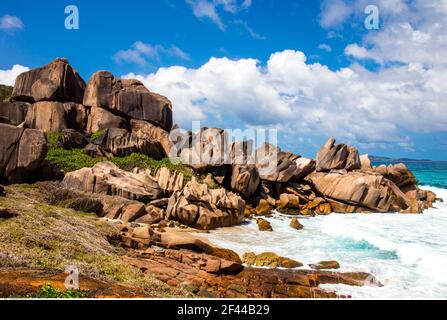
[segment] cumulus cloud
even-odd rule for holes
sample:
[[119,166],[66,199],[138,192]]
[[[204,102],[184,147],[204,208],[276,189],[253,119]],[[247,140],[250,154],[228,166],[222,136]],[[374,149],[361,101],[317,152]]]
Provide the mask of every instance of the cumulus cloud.
[[0,84],[12,86],[14,85],[16,77],[22,73],[28,71],[29,69],[30,68],[21,65],[15,64],[11,69],[7,70],[0,70]]
[[294,136],[303,134],[307,137],[323,137],[334,136],[363,147],[385,147],[390,144],[411,150],[412,142],[404,132],[426,132],[444,130],[447,126],[447,114],[443,109],[444,101],[447,101],[447,91],[438,84],[438,80],[447,75],[447,71],[436,73],[419,65],[397,66],[377,72],[371,72],[359,65],[334,71],[318,63],[308,63],[305,54],[299,51],[288,50],[272,54],[265,66],[255,59],[231,60],[227,58],[213,58],[197,69],[176,66],[160,69],[155,73],[145,75],[129,74],[124,77],[137,78],[146,84],[150,89],[168,96],[173,101],[176,121],[185,127],[190,127],[190,121],[201,120],[203,125],[218,125],[227,128],[237,123],[247,127],[272,127],[279,128],[281,132]]
[[13,31],[20,30],[24,28],[24,25],[20,18],[17,17],[17,16],[5,15],[0,18],[0,30],[5,31]]
[[190,60],[190,56],[178,47],[174,46],[167,48],[161,45],[155,45],[147,44],[141,41],[136,41],[130,49],[118,51],[113,57],[114,60],[119,63],[132,63],[140,65],[145,65],[152,62],[160,63],[164,57],[170,57],[176,58],[182,60]]
[[353,12],[353,7],[345,2],[344,0],[326,0],[322,2],[321,9],[321,13],[319,18],[319,22],[322,27],[327,28],[332,28],[341,26],[345,22],[346,22]]

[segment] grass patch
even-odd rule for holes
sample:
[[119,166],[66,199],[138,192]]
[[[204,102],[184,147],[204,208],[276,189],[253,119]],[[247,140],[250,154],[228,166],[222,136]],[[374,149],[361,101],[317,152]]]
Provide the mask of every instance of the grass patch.
[[192,170],[190,170],[181,164],[174,164],[167,158],[160,160],[156,160],[146,155],[138,153],[134,153],[128,156],[122,157],[116,157],[109,159],[102,157],[97,157],[93,158],[85,154],[83,149],[77,149],[67,150],[58,146],[59,138],[57,134],[47,133],[47,137],[50,146],[46,158],[48,162],[56,166],[65,172],[75,171],[87,167],[92,167],[99,162],[110,161],[123,170],[130,171],[137,167],[146,169],[150,169],[154,172],[160,168],[165,167],[172,171],[176,171],[183,174],[185,181],[190,181],[192,177]]
[[50,163],[56,166],[65,172],[69,172],[78,170],[87,167],[92,167],[96,164],[103,161],[107,161],[107,159],[99,157],[93,158],[84,153],[84,149],[77,149],[67,150],[60,147],[50,148],[45,159]]
[[98,131],[92,134],[90,138],[91,141],[93,141],[99,138],[103,135],[104,131],[103,130],[99,130],[101,131]]
[[23,188],[14,186],[6,186],[7,197],[0,197],[0,207],[10,208],[17,212],[18,216],[7,220],[0,221],[0,267],[12,267],[19,266],[47,268],[53,270],[65,270],[66,266],[71,265],[77,266],[81,274],[96,279],[111,281],[118,284],[129,285],[139,288],[148,294],[159,297],[180,297],[188,295],[180,290],[172,288],[156,279],[150,274],[142,273],[139,269],[125,263],[122,258],[126,254],[125,250],[111,245],[107,240],[107,235],[114,231],[115,227],[89,214],[84,215],[72,210],[46,204],[40,199],[47,198],[42,195],[43,190],[39,188],[28,188],[24,193]]
[[63,291],[54,288],[51,284],[47,283],[40,287],[37,293],[35,294],[23,296],[14,296],[14,298],[23,298],[46,299],[74,299],[87,298],[89,297],[88,292],[79,290],[74,290],[70,289]]

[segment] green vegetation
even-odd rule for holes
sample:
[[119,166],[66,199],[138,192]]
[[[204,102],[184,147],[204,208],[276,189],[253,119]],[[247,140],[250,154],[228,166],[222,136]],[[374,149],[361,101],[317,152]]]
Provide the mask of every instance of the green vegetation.
[[103,135],[104,131],[98,131],[94,133],[93,133],[90,138],[91,141],[93,141],[99,138]]
[[[155,297],[161,297],[186,296],[185,292],[170,287],[159,281],[149,274],[143,273],[138,269],[126,263],[122,258],[126,253],[124,249],[115,247],[108,242],[107,236],[115,231],[114,226],[90,214],[81,214],[77,211],[47,204],[45,199],[49,198],[55,187],[49,188],[50,182],[32,185],[15,185],[6,187],[7,197],[0,197],[0,207],[13,208],[18,216],[5,220],[0,220],[0,267],[37,267],[52,270],[64,270],[67,265],[76,265],[82,275],[95,279],[103,280],[114,283],[136,287]],[[46,297],[50,294],[56,294],[47,286],[45,290],[41,290],[41,297]],[[80,294],[75,292],[64,292],[60,294],[75,295]]]
[[[108,159],[104,157],[96,157],[94,158],[84,153],[84,149],[74,149],[68,150],[63,148],[61,144],[61,139],[62,135],[58,133],[47,132],[45,135],[49,144],[49,150],[45,159],[50,163],[55,165],[65,172],[75,171],[87,167],[92,167],[99,162],[110,161],[120,168],[124,170],[130,171],[137,167],[147,169],[154,171],[162,167],[166,167],[172,171],[176,171],[183,174],[186,181],[192,180],[192,171],[181,164],[174,164],[167,158],[160,160],[156,160],[146,155],[138,153],[134,153],[128,156],[122,157],[115,157],[111,159]],[[93,135],[90,139],[94,139]]]
[[37,293],[31,295],[27,295],[23,297],[18,296],[13,298],[27,298],[48,299],[71,299],[88,298],[88,292],[79,290],[75,290],[69,289],[64,291],[60,291],[52,286],[49,282],[40,287]]
[[9,100],[10,96],[11,97],[13,89],[13,87],[4,85],[0,85],[0,102]]

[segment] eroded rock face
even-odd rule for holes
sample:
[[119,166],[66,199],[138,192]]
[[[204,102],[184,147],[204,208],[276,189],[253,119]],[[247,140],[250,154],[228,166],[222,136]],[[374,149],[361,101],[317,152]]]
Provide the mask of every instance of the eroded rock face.
[[151,92],[138,80],[126,79],[116,79],[110,72],[104,71],[100,71],[95,73],[89,81],[84,96],[83,104],[92,107],[106,107],[117,111],[131,118],[153,122],[167,130],[171,130],[173,124],[172,115],[172,104],[167,98],[158,94]]
[[158,141],[162,147],[164,152],[164,156],[167,157],[169,154],[172,146],[169,137],[169,133],[165,130],[148,122],[139,120],[131,120],[130,124],[131,126],[132,134],[142,139],[146,139]]
[[4,117],[4,118],[9,120],[10,124],[14,125],[18,125],[25,121],[26,114],[28,110],[29,104],[24,102],[13,102],[15,103],[7,102],[0,102],[0,117]]
[[335,139],[330,138],[325,144],[319,151],[317,154],[316,165],[316,171],[321,172],[325,172],[333,170],[338,170],[345,169],[348,171],[359,169],[361,168],[361,162],[357,148],[349,147],[343,144],[335,145]]
[[243,223],[245,203],[240,197],[223,189],[218,189],[210,190],[206,184],[200,184],[194,179],[186,185],[182,191],[175,192],[170,198],[166,212],[168,220],[177,220],[186,225],[201,229],[208,230],[223,227],[229,227]]
[[93,133],[107,129],[112,128],[118,128],[125,129],[128,125],[125,119],[114,114],[107,110],[103,108],[97,107],[91,107],[90,113],[88,117],[87,128],[87,132]]
[[375,168],[374,171],[382,175],[386,178],[394,182],[401,189],[406,187],[413,186],[417,185],[417,180],[413,173],[407,168],[405,164],[401,163],[399,164],[391,165],[387,166],[383,165]]
[[66,188],[82,190],[88,192],[122,197],[131,200],[137,200],[143,202],[147,202],[159,198],[162,194],[160,187],[153,177],[146,172],[137,174],[124,171],[119,168],[111,162],[102,162],[97,164],[92,168],[84,168],[80,170],[68,173],[63,180],[63,184]]
[[286,183],[292,179],[299,180],[311,173],[315,168],[315,160],[304,158],[298,155],[293,154],[289,152],[283,152],[277,147],[269,144],[265,144],[256,150],[256,166],[262,180],[274,182]]
[[383,212],[396,211],[396,209],[406,209],[408,205],[406,197],[399,189],[396,185],[382,176],[371,172],[345,172],[344,171],[327,173],[317,172],[311,174],[308,178],[318,192],[326,197],[348,205],[361,207],[378,212]]
[[257,170],[255,166],[243,166],[237,165],[233,167],[231,181],[231,186],[233,190],[243,194],[246,199],[251,198],[255,193],[258,189],[260,182],[260,178]]
[[13,126],[4,124],[0,124],[0,181],[4,181],[8,183],[19,183],[27,180],[32,172],[39,168],[45,158],[48,149],[47,142],[43,133],[37,130],[20,128]]
[[280,267],[285,268],[295,268],[303,266],[302,263],[291,259],[279,256],[277,254],[270,252],[266,252],[258,255],[251,253],[245,253],[243,256],[242,261],[249,266],[265,267],[274,268]]
[[25,120],[27,126],[31,128],[43,131],[60,132],[69,128],[77,130],[83,130],[85,127],[85,123],[86,117],[84,108],[80,105],[71,103],[50,102],[46,101],[44,102],[39,102],[29,105],[27,114]]
[[12,100],[17,101],[33,102],[42,101],[50,101],[71,102],[82,103],[84,95],[85,85],[84,81],[75,70],[69,65],[67,60],[63,59],[56,59],[45,66],[25,72],[17,77],[12,95]]
[[142,153],[160,161],[164,156],[164,151],[159,141],[136,135],[133,134],[124,129],[114,128],[104,130],[104,133],[97,139],[94,142],[102,147],[107,152],[120,157],[127,156],[133,153]]

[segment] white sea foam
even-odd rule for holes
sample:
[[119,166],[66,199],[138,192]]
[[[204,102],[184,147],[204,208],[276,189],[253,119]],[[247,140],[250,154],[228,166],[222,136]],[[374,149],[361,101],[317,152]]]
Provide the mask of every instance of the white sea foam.
[[[341,293],[351,294],[355,298],[447,298],[447,202],[436,204],[437,209],[429,209],[421,215],[408,215],[396,214],[344,215],[334,214],[326,217],[300,218],[300,222],[305,226],[304,230],[296,231],[288,226],[290,218],[278,214],[269,219],[275,232],[259,232],[255,223],[215,231],[207,235],[209,239],[218,244],[234,250],[240,254],[250,251],[257,253],[268,251],[299,260],[306,264],[317,262],[321,260],[338,260],[342,267],[341,271],[362,271],[371,272],[385,284],[383,288],[371,287],[352,287],[341,285],[324,285]],[[424,187],[435,192],[439,196],[447,201],[447,189]]]

